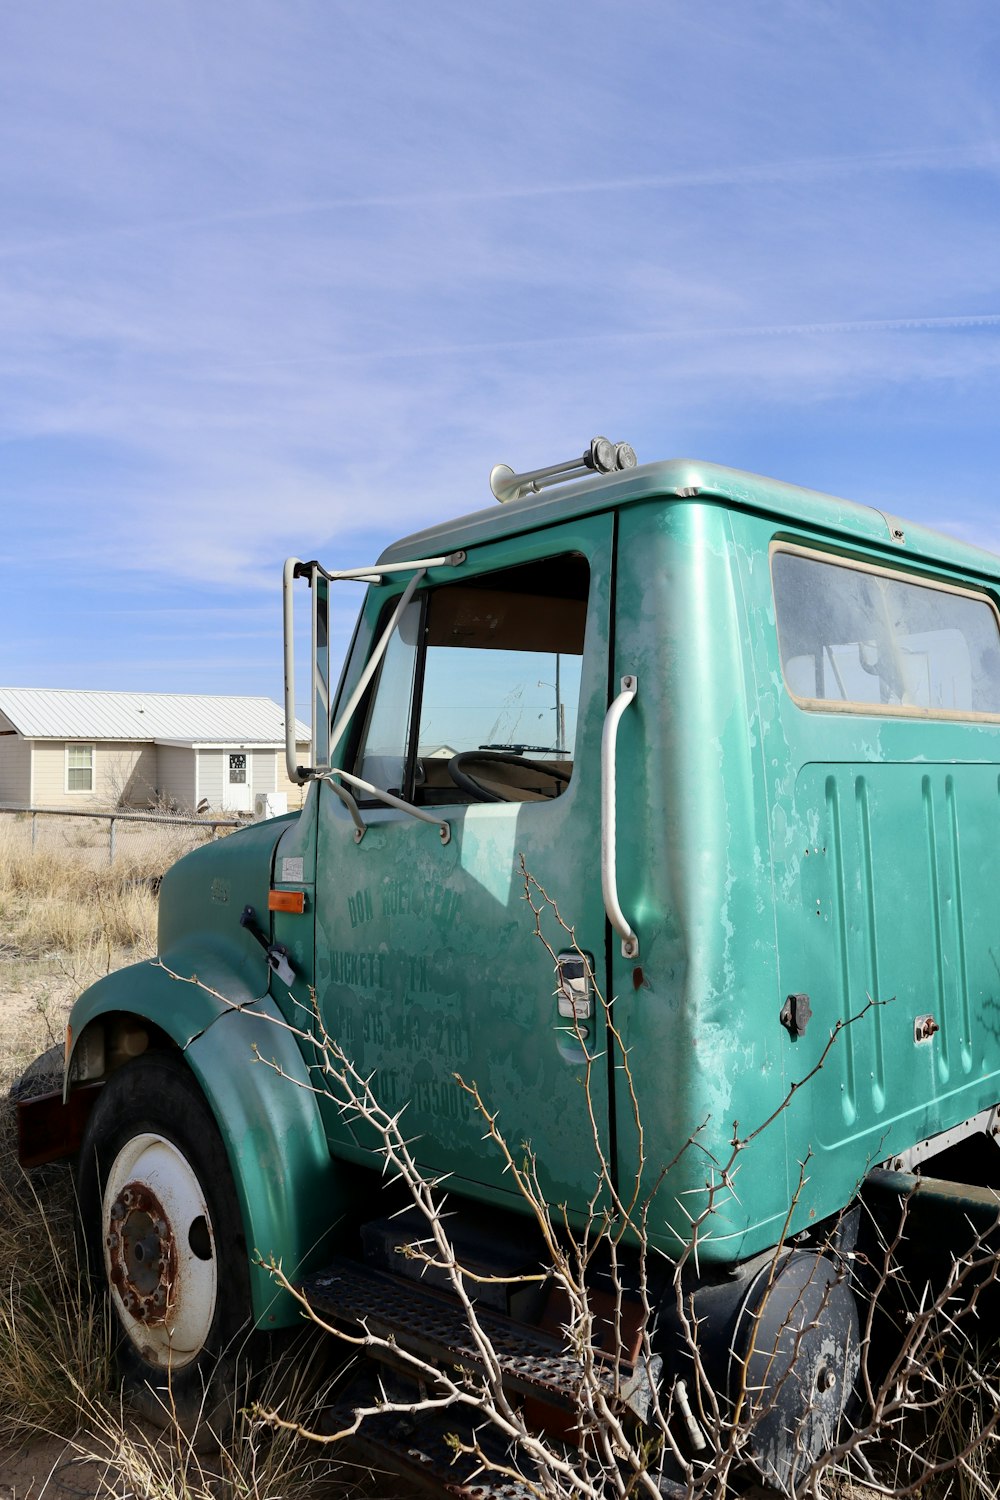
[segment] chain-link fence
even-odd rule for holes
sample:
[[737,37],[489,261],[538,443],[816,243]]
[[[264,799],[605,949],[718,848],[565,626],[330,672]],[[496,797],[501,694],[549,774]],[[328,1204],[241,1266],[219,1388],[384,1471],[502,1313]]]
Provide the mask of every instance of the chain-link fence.
[[183,854],[244,824],[246,819],[216,816],[190,817],[128,810],[88,811],[19,807],[0,808],[0,828],[6,840],[25,849],[55,851],[75,857],[91,865],[118,864],[162,872]]

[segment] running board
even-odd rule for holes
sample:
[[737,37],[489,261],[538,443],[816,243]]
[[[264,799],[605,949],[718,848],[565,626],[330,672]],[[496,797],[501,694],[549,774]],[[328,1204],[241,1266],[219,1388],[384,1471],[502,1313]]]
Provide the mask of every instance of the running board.
[[[300,1288],[310,1305],[325,1320],[351,1331],[359,1325],[390,1343],[388,1348],[365,1351],[374,1358],[393,1365],[394,1346],[429,1362],[480,1372],[485,1367],[459,1301],[450,1293],[343,1258],[303,1282]],[[505,1390],[575,1412],[581,1372],[579,1359],[563,1340],[537,1327],[523,1324],[499,1312],[477,1305],[476,1318],[497,1357]],[[648,1361],[641,1356],[633,1362],[606,1356],[599,1377],[606,1395],[646,1422],[652,1402],[651,1379],[658,1379],[661,1361],[656,1357]],[[406,1362],[395,1359],[396,1367],[406,1372]]]

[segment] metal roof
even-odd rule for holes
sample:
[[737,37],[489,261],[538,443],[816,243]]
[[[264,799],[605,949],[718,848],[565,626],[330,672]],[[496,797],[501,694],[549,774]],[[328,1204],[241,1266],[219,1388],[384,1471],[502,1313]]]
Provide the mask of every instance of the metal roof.
[[680,503],[695,500],[716,501],[824,531],[832,538],[881,547],[905,564],[906,558],[922,557],[995,580],[998,566],[996,555],[909,521],[903,522],[905,545],[897,545],[892,535],[895,518],[873,507],[735,469],[690,459],[656,462],[555,487],[447,521],[401,539],[383,551],[378,562],[389,563],[444,554],[567,521],[583,515],[660,497]]
[[[186,743],[261,744],[284,746],[284,713],[277,703],[266,697],[202,695],[101,691],[0,688],[0,710],[25,739],[167,741]],[[309,742],[309,728],[296,719],[297,741]]]

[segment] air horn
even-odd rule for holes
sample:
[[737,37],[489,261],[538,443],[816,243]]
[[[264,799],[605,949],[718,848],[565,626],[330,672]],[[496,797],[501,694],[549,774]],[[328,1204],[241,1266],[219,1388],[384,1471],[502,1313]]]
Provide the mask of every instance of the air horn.
[[607,474],[636,467],[637,459],[633,449],[627,442],[613,443],[605,437],[598,436],[593,439],[582,457],[517,475],[508,465],[495,465],[490,474],[490,487],[496,499],[503,504],[519,499],[530,493],[538,493],[544,488],[570,478],[591,473]]

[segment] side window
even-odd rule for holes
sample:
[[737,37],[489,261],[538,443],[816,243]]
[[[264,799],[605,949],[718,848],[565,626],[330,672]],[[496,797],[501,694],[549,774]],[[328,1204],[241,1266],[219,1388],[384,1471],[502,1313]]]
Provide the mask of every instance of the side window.
[[357,773],[370,782],[428,805],[476,801],[545,800],[563,793],[572,778],[589,578],[586,560],[575,554],[437,588],[411,605],[387,651],[364,732]]
[[389,644],[379,673],[377,690],[370,710],[362,755],[358,763],[358,775],[373,785],[400,794],[404,786],[415,673],[423,605],[419,600],[408,606]]
[[838,705],[857,712],[885,711],[929,715],[1000,714],[1000,617],[987,597],[944,585],[920,581],[861,565],[830,561],[781,549],[773,554],[772,573],[782,666],[788,688],[806,707]]

